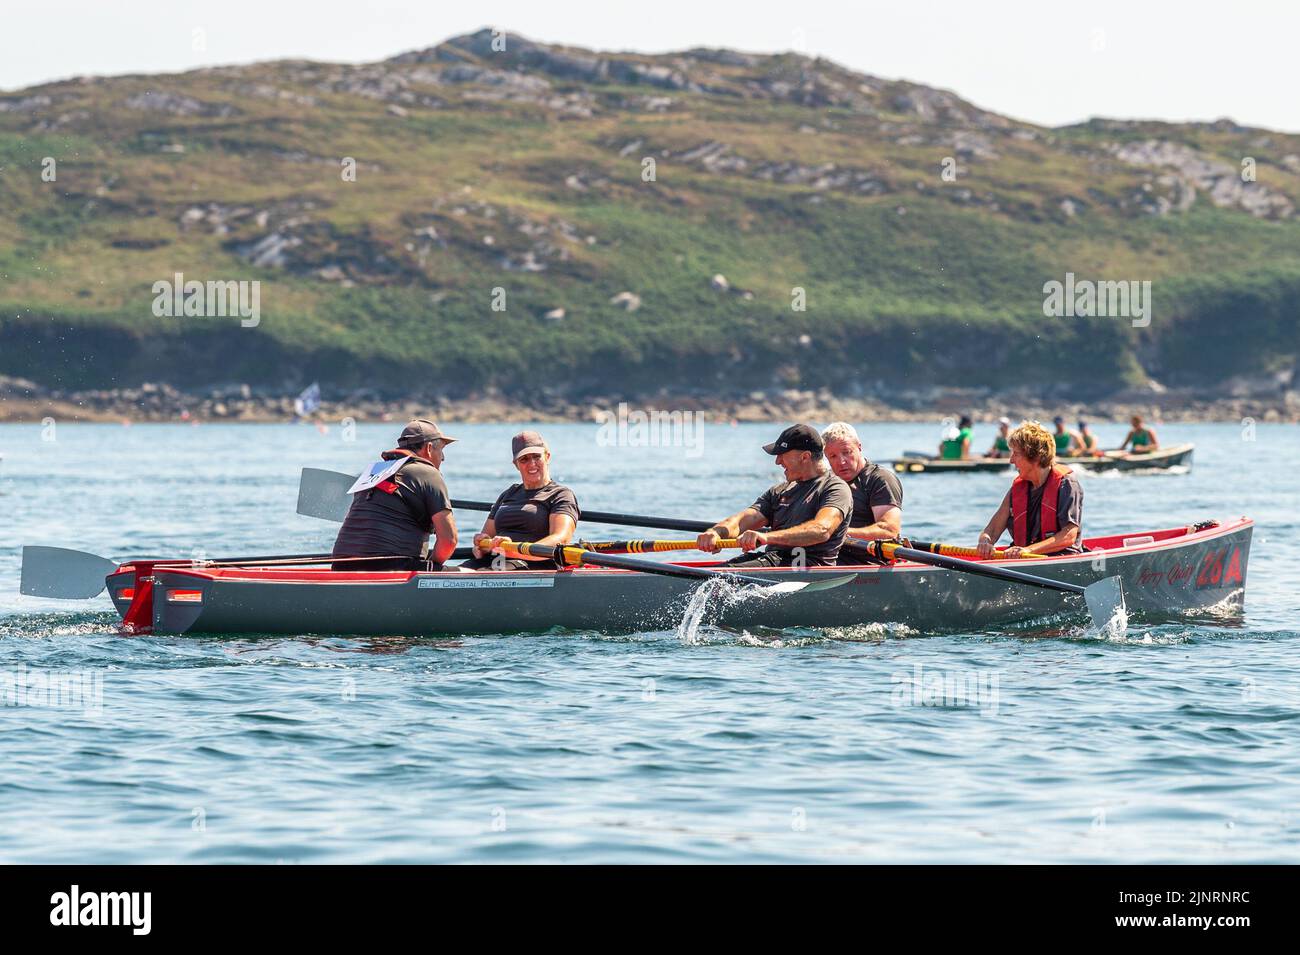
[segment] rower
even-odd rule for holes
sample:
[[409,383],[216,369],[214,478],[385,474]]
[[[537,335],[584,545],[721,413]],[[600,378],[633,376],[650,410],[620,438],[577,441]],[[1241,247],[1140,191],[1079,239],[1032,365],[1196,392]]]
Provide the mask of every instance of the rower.
[[[866,460],[858,433],[849,423],[835,422],[823,430],[824,455],[835,475],[848,484],[852,495],[852,510],[846,537],[862,541],[898,539],[901,535],[901,508],[903,494],[900,482],[892,472]],[[845,550],[838,557],[839,564],[860,564],[863,558]]]
[[1083,491],[1074,472],[1056,461],[1054,436],[1036,422],[1024,422],[1010,433],[1011,463],[1019,474],[979,538],[977,546],[981,558],[993,556],[995,542],[1010,528],[1013,546],[1006,549],[1004,556],[1014,558],[1024,554],[1082,553],[1081,532]]
[[[846,483],[830,470],[825,461],[823,440],[816,430],[807,424],[797,424],[784,430],[775,441],[762,447],[765,452],[776,457],[776,463],[784,469],[785,480],[768,489],[751,506],[719,522],[696,538],[699,551],[718,553],[720,540],[737,538],[743,554],[727,562],[733,566],[816,566],[836,563],[853,508],[853,495]],[[766,546],[766,550],[754,553],[757,548]]]
[[1087,422],[1080,420],[1078,426],[1077,440],[1071,446],[1070,451],[1071,455],[1094,456],[1099,456],[1103,453],[1100,448],[1099,440],[1091,431]]
[[1066,428],[1064,418],[1058,415],[1054,419],[1055,432],[1052,436],[1055,443],[1055,454],[1060,458],[1068,455],[1072,447],[1078,440],[1078,435]]
[[939,446],[939,457],[944,460],[967,460],[970,456],[970,445],[972,437],[972,420],[968,415],[963,415],[957,428],[950,428],[945,432],[944,437]]
[[389,560],[334,560],[332,570],[424,570],[421,553],[430,532],[436,533],[436,543],[429,555],[428,567],[438,571],[457,545],[457,534],[448,490],[440,471],[445,446],[457,440],[443,434],[432,420],[418,419],[409,422],[398,437],[397,448],[385,452],[352,487],[353,500],[334,544],[332,557],[370,558],[385,557]]
[[1007,458],[1010,454],[1010,449],[1007,439],[1010,432],[1011,420],[1004,416],[998,419],[999,430],[990,449],[985,456],[989,458]]
[[1123,451],[1131,443],[1132,453],[1146,453],[1159,449],[1159,444],[1155,432],[1151,429],[1144,426],[1142,416],[1134,415],[1130,419],[1131,429],[1117,450]]
[[512,438],[513,465],[520,472],[521,482],[511,485],[499,495],[489,512],[481,531],[474,536],[473,557],[459,565],[460,570],[554,570],[557,565],[554,558],[522,555],[515,557],[493,556],[493,551],[503,540],[565,546],[572,540],[580,514],[574,491],[551,479],[549,467],[552,453],[541,435],[534,431],[523,431]]

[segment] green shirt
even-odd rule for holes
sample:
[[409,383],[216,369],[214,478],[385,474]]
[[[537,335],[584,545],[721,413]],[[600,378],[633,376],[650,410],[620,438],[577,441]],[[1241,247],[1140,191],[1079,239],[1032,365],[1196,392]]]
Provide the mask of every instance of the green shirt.
[[1151,437],[1150,432],[1145,429],[1137,429],[1133,434],[1131,441],[1134,448],[1141,446],[1145,446],[1151,444]]
[[1061,433],[1055,433],[1054,437],[1056,448],[1056,452],[1058,456],[1066,454],[1068,452],[1071,442],[1071,435],[1067,432]]
[[994,445],[994,449],[999,452],[1005,452],[1009,453],[1010,449],[1007,440],[1000,434],[995,438]]
[[957,438],[943,440],[941,447],[941,460],[956,460],[961,458],[963,444],[971,439],[973,431],[969,428],[961,429]]

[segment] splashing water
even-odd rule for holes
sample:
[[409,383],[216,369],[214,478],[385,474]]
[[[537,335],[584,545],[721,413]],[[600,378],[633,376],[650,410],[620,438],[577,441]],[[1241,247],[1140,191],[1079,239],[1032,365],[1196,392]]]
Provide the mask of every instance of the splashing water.
[[699,629],[712,600],[716,599],[718,609],[726,609],[739,603],[754,600],[765,600],[790,591],[781,585],[771,586],[748,584],[738,585],[724,575],[705,581],[694,590],[676,629],[677,638],[687,645],[700,644]]
[[1121,604],[1116,608],[1115,612],[1100,631],[1100,636],[1104,639],[1110,641],[1124,641],[1128,623],[1128,614],[1125,606]]
[[721,578],[705,581],[693,591],[682,618],[676,629],[676,635],[681,642],[688,645],[698,644],[698,630],[707,608],[709,601],[727,583]]

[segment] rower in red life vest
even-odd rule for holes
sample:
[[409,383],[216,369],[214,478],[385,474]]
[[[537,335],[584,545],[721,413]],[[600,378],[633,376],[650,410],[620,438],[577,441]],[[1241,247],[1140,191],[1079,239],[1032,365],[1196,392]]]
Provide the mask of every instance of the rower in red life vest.
[[1007,529],[1011,530],[1012,546],[1005,551],[1005,556],[1015,558],[1023,552],[1039,554],[1080,553],[1083,492],[1076,475],[1067,467],[1056,463],[1056,438],[1038,423],[1025,421],[1007,437],[1011,452],[1010,462],[1019,474],[979,538],[977,546],[981,557],[992,557],[995,543]]

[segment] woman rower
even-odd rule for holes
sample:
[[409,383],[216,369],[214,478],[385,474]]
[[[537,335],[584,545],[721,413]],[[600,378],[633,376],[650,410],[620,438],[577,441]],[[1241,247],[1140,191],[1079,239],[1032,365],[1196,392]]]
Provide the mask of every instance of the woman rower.
[[1131,428],[1118,450],[1122,451],[1131,443],[1133,453],[1147,453],[1158,449],[1159,445],[1154,430],[1145,427],[1141,415],[1133,415],[1130,420]]
[[1008,440],[1011,450],[1010,462],[1019,474],[979,538],[977,546],[981,558],[993,557],[996,542],[1008,528],[1012,535],[1012,544],[1001,556],[1013,558],[1028,554],[1080,553],[1083,491],[1072,469],[1056,463],[1056,443],[1053,435],[1036,422],[1025,421],[1011,433]]
[[549,471],[550,451],[540,434],[527,430],[512,438],[513,462],[523,482],[510,485],[495,501],[481,531],[475,535],[473,545],[474,556],[460,565],[461,570],[547,570],[556,567],[554,559],[537,557],[494,557],[492,550],[502,540],[559,545],[568,544],[572,539],[580,513],[575,496],[571,489],[552,480]]

